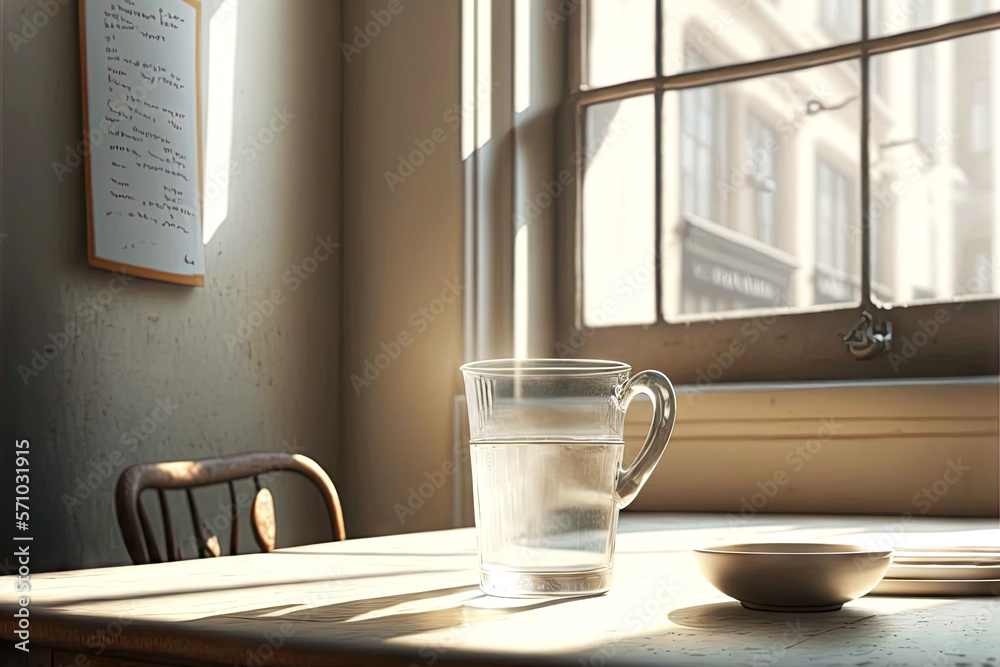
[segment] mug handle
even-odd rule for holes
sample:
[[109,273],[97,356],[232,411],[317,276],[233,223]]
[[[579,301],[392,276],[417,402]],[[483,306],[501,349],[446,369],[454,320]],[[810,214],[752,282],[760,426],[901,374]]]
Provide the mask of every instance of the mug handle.
[[623,508],[632,502],[652,472],[664,452],[673,428],[675,419],[676,399],[673,387],[669,379],[662,372],[647,370],[633,375],[622,387],[619,403],[621,409],[624,413],[633,399],[640,393],[645,394],[652,399],[654,412],[650,430],[639,454],[629,467],[625,469],[619,468],[614,498],[617,508]]

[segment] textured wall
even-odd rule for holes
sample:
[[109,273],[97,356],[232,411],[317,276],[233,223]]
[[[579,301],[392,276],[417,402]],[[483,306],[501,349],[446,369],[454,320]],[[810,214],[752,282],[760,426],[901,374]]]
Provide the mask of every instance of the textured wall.
[[[58,181],[52,168],[82,136],[76,2],[66,4],[16,51],[6,39],[4,45],[2,290],[4,507],[10,507],[9,463],[14,438],[31,440],[33,569],[75,568],[128,562],[111,507],[114,479],[130,463],[280,448],[285,441],[318,460],[339,485],[342,475],[337,463],[340,249],[298,283],[287,274],[316,250],[317,238],[340,240],[340,54],[333,46],[340,29],[340,4],[329,0],[240,0],[238,7],[232,147],[239,168],[233,173],[228,216],[206,247],[206,286],[200,290],[134,278],[112,295],[113,274],[87,267],[82,167]],[[326,539],[329,529],[312,520],[323,510],[317,494],[294,478],[277,491],[279,545]],[[80,332],[26,384],[17,370],[72,322]],[[7,0],[4,28],[21,29],[23,17],[39,11],[37,0]],[[249,320],[258,324],[236,342],[240,324],[276,289],[283,297],[270,315]],[[239,150],[285,109],[287,123],[257,150]],[[199,498],[206,514],[216,515],[218,497],[206,491]],[[222,0],[205,0],[203,21],[206,28]]]
[[[462,290],[462,181],[459,122],[460,2],[445,0],[394,3],[381,0],[345,2],[343,20],[344,141],[344,305],[342,379],[345,489],[345,511],[349,535],[370,535],[451,527],[451,453],[453,396],[461,391],[462,301],[455,293]],[[362,29],[374,36],[365,41]],[[385,25],[371,24],[375,16]]]

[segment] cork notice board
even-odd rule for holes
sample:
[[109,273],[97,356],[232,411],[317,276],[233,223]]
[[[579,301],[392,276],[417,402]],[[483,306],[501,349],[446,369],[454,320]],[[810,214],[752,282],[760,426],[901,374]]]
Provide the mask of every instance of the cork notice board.
[[88,262],[92,266],[143,277],[194,286],[204,286],[204,249],[202,238],[200,95],[200,3],[196,0],[80,0],[80,29],[83,93],[83,125],[89,149],[84,159],[88,223]]

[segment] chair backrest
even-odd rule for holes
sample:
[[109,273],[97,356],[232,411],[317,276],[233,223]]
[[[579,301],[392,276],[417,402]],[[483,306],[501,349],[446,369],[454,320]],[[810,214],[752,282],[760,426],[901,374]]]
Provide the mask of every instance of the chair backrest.
[[212,484],[227,483],[229,488],[230,555],[238,553],[240,519],[234,480],[253,478],[257,489],[251,512],[254,535],[263,552],[274,548],[274,523],[273,506],[269,491],[260,485],[260,478],[281,470],[296,472],[311,480],[323,497],[329,514],[334,541],[345,540],[344,523],[338,494],[328,475],[318,464],[308,457],[286,453],[259,452],[201,460],[138,464],[127,468],[117,480],[115,502],[118,521],[128,553],[135,564],[163,562],[150,519],[140,499],[141,492],[149,487],[157,490],[166,542],[166,561],[180,560],[180,553],[165,493],[167,489],[185,489],[199,557],[220,556],[221,552],[217,537],[212,534],[212,527],[199,515],[191,489]]

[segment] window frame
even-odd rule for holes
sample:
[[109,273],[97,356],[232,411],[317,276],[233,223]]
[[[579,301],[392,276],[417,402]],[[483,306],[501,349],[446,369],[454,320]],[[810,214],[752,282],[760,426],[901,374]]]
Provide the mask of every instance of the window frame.
[[[789,312],[779,310],[730,311],[724,319],[712,314],[664,321],[660,223],[657,227],[657,323],[641,326],[589,327],[582,319],[582,263],[579,195],[584,174],[570,158],[582,144],[583,109],[590,104],[652,93],[659,99],[664,92],[747,79],[893,52],[1000,28],[1000,11],[915,30],[749,63],[739,63],[622,83],[595,89],[581,89],[586,47],[583,30],[586,2],[567,21],[567,93],[560,112],[561,136],[558,167],[573,169],[572,193],[560,200],[557,210],[555,329],[556,350],[570,348],[572,356],[626,359],[637,367],[663,369],[677,383],[831,380],[997,375],[1000,370],[997,335],[1000,330],[1000,300],[972,294],[951,301],[895,306],[882,311],[896,333],[896,343],[889,353],[855,364],[842,339],[854,326],[865,303],[839,304]],[[910,354],[915,334],[930,322],[945,321],[931,341]],[[719,366],[724,371],[718,378],[709,376]]]

